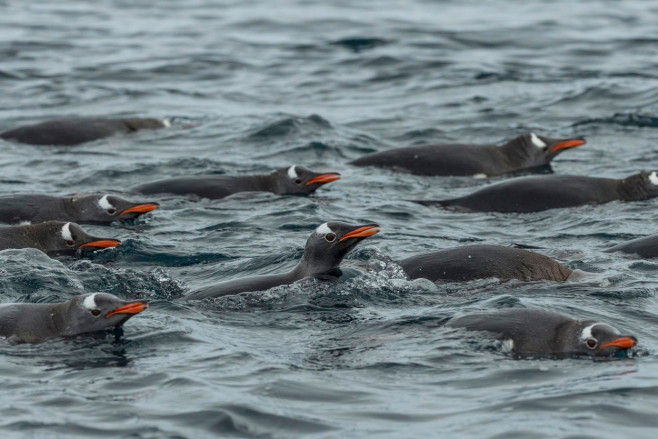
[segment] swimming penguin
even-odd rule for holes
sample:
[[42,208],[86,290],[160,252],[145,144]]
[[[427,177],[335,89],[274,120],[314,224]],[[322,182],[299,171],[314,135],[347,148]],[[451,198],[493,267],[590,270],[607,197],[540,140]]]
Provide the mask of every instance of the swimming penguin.
[[270,192],[281,195],[288,194],[309,194],[315,192],[320,186],[340,179],[340,174],[334,172],[326,173],[316,173],[302,166],[291,166],[263,175],[237,176],[213,175],[173,178],[145,184],[132,188],[136,192],[148,195],[152,194],[167,193],[179,195],[195,195],[203,198],[214,199],[220,199],[236,193],[257,191]]
[[566,281],[572,273],[571,269],[546,256],[526,250],[496,245],[469,245],[410,257],[399,262],[406,273],[411,279],[425,278],[431,281],[460,282],[478,279],[497,278],[503,281],[514,279],[525,281],[547,280],[556,281]]
[[142,301],[130,302],[123,301],[111,294],[101,293],[79,295],[65,303],[16,303],[0,305],[0,337],[16,343],[39,343],[50,339],[75,336],[82,334],[100,331],[123,325],[128,319],[148,308],[148,303]]
[[60,197],[44,195],[22,195],[18,194],[0,197],[0,222],[11,224],[16,224],[25,222],[36,223],[53,220],[62,221],[69,221],[84,224],[109,224],[115,221],[133,219],[141,215],[159,208],[159,203],[147,202],[133,203],[116,196],[108,194],[102,195],[77,195],[66,197]]
[[100,238],[88,235],[79,225],[71,222],[51,221],[31,225],[0,227],[0,250],[26,248],[35,248],[42,251],[50,256],[63,255],[72,255],[79,251],[91,251],[106,248],[111,248],[120,245],[121,241],[109,238]]
[[453,210],[469,212],[518,212],[522,213],[543,211],[549,209],[608,203],[612,201],[636,201],[649,199],[658,196],[658,175],[654,172],[650,173],[642,172],[622,179],[600,178],[565,175],[545,175],[516,178],[488,186],[464,197],[444,200],[420,200],[415,202],[428,206],[439,205]]
[[481,331],[490,332],[515,354],[526,356],[538,355],[547,356],[577,356],[581,355],[598,356],[611,356],[618,352],[636,346],[637,340],[634,336],[624,335],[610,325],[592,320],[577,320],[556,313],[530,309],[508,309],[500,311],[468,315],[450,320],[445,326],[465,329],[471,331]]
[[338,268],[343,258],[362,240],[379,232],[379,225],[373,224],[354,226],[339,222],[328,222],[319,226],[311,235],[306,244],[302,258],[296,267],[288,273],[240,278],[224,282],[194,291],[182,298],[186,300],[194,300],[232,295],[247,292],[263,291],[277,286],[290,284],[307,277],[330,274]]
[[653,258],[658,257],[658,234],[654,234],[646,237],[639,238],[622,243],[608,249],[604,252],[621,252],[631,254],[636,254],[643,258]]
[[583,138],[565,139],[555,139],[530,133],[519,136],[501,146],[464,144],[448,144],[412,146],[387,150],[362,157],[349,163],[358,166],[373,166],[390,168],[418,175],[433,176],[466,176],[487,177],[513,173],[535,171],[550,168],[550,163],[560,152],[586,144]]
[[46,145],[73,146],[103,138],[118,133],[128,133],[143,129],[157,129],[170,126],[170,122],[166,120],[150,119],[107,119],[74,118],[70,119],[62,119],[49,121],[17,128],[0,133],[0,138],[17,142],[35,145]]

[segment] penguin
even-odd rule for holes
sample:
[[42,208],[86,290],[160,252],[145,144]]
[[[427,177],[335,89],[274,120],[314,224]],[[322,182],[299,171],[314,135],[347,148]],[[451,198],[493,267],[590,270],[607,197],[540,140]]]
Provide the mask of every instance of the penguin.
[[567,175],[545,175],[516,178],[488,186],[464,197],[444,200],[414,200],[414,202],[428,206],[439,205],[452,210],[468,212],[515,212],[522,213],[537,212],[551,209],[573,207],[608,203],[612,201],[638,201],[658,197],[658,174],[642,172],[622,179],[602,178]]
[[147,309],[149,305],[145,301],[126,302],[111,294],[101,293],[94,293],[77,296],[67,302],[59,303],[13,303],[0,305],[0,337],[4,338],[13,343],[39,343],[52,339],[77,336],[83,334],[105,330],[122,325],[131,317]]
[[302,166],[294,166],[277,170],[269,174],[261,175],[237,176],[213,175],[174,178],[147,183],[133,188],[133,191],[146,195],[167,193],[178,195],[193,195],[204,198],[213,199],[220,199],[239,192],[250,192],[254,191],[269,192],[280,195],[293,194],[310,194],[323,185],[340,179],[340,174],[335,172],[325,173],[316,173]]
[[407,275],[412,279],[424,278],[434,282],[440,281],[447,282],[462,282],[478,279],[497,278],[504,282],[513,279],[524,281],[546,280],[563,282],[567,280],[572,273],[571,269],[546,256],[526,250],[496,245],[470,245],[461,247],[453,248],[410,257],[399,262]]
[[516,308],[487,313],[473,314],[455,318],[446,323],[447,327],[461,328],[472,331],[492,332],[495,338],[502,341],[504,346],[513,353],[522,356],[587,356],[596,357],[609,356],[636,346],[638,338],[628,335],[622,335],[619,330],[607,324],[593,320],[578,320],[557,313],[531,309],[520,309]]
[[38,223],[51,220],[75,222],[81,224],[109,224],[115,221],[129,220],[159,208],[159,203],[147,202],[134,203],[110,194],[76,195],[65,197],[60,197],[44,195],[28,194],[23,195],[17,194],[0,197],[0,222],[11,224],[26,223]]
[[33,125],[24,126],[0,133],[0,138],[21,143],[37,145],[73,146],[107,137],[119,133],[129,133],[143,129],[157,129],[170,126],[170,122],[166,120],[150,119],[107,119],[85,118],[72,118],[47,121]]
[[32,225],[0,227],[0,250],[26,248],[34,248],[42,251],[50,256],[67,255],[75,255],[78,251],[83,252],[116,247],[120,245],[121,241],[109,238],[101,238],[88,235],[79,225],[72,222],[49,221]]
[[368,155],[355,160],[349,163],[356,166],[372,166],[388,168],[422,176],[464,176],[487,177],[524,172],[535,172],[549,170],[551,161],[563,151],[584,145],[586,141],[582,138],[556,139],[529,133],[517,137],[500,146],[464,144],[447,144],[412,146],[392,149]]
[[307,241],[302,258],[296,267],[288,273],[258,276],[234,279],[194,291],[183,297],[184,300],[196,300],[208,298],[213,298],[242,293],[264,291],[277,286],[291,284],[303,278],[335,274],[343,258],[362,240],[379,232],[380,230],[378,224],[371,224],[355,226],[340,222],[327,222],[319,226],[311,235]]
[[631,254],[636,254],[643,258],[653,258],[658,257],[658,234],[654,234],[646,237],[639,238],[622,243],[605,250],[606,253],[615,252],[621,252]]

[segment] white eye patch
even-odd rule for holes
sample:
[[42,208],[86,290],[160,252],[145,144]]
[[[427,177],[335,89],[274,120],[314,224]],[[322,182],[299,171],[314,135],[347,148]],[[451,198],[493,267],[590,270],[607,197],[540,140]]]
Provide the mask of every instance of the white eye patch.
[[88,309],[93,309],[97,308],[97,305],[95,299],[96,293],[95,293],[86,297],[83,302],[83,306]]
[[287,172],[290,179],[294,179],[298,178],[298,175],[296,171],[296,167],[295,166],[291,166],[288,170]]
[[548,145],[538,137],[535,133],[531,133],[531,140],[534,145],[539,148],[544,148]]
[[316,230],[316,233],[320,235],[326,235],[330,233],[335,233],[328,225],[327,223],[323,223],[323,224],[319,226]]
[[98,202],[98,205],[102,208],[100,209],[107,210],[113,209],[115,208],[108,200],[108,195],[104,195]]
[[62,227],[61,234],[62,238],[67,241],[73,241],[73,238],[70,229],[70,222],[68,222]]
[[650,182],[654,185],[658,185],[658,176],[656,172],[655,171],[651,173],[648,178],[649,178]]

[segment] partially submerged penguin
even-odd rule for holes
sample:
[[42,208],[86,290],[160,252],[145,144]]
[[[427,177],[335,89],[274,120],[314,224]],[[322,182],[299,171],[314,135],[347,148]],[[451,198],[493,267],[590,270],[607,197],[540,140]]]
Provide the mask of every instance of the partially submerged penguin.
[[32,125],[24,126],[0,133],[0,138],[27,144],[38,145],[73,146],[103,138],[120,133],[129,133],[144,129],[157,129],[167,127],[171,124],[168,120],[148,119],[106,119],[84,118],[72,118],[48,121]]
[[636,254],[643,258],[653,258],[658,257],[658,234],[654,234],[646,237],[639,238],[622,243],[605,250],[605,252],[621,252],[631,254]]
[[566,281],[573,271],[560,263],[546,256],[526,250],[496,245],[471,245],[447,249],[410,257],[398,262],[411,279],[424,278],[433,281],[456,282],[469,281],[477,279],[497,278],[503,281],[514,279],[525,281],[547,280],[556,281]]
[[100,195],[77,195],[66,197],[27,194],[23,195],[19,194],[0,197],[0,221],[9,224],[16,224],[25,222],[36,223],[53,220],[60,221],[69,221],[82,224],[109,224],[115,221],[133,219],[137,217],[160,207],[158,203],[148,202],[134,203],[110,194]]
[[50,256],[63,255],[72,255],[79,251],[90,251],[115,247],[121,244],[120,240],[109,238],[100,238],[89,235],[78,225],[72,222],[50,221],[31,225],[0,227],[0,250],[27,248],[34,248],[42,251]]
[[131,302],[123,301],[114,295],[103,293],[95,293],[78,296],[67,302],[59,303],[16,303],[0,305],[0,337],[16,343],[39,343],[50,339],[76,336],[82,334],[100,331],[123,325],[128,319],[148,308],[148,303],[141,301]]
[[614,201],[638,201],[658,197],[658,174],[643,172],[622,179],[601,178],[566,175],[548,175],[524,177],[517,178],[490,185],[469,195],[453,199],[439,200],[419,200],[414,202],[428,206],[437,205],[453,210],[469,212],[517,212],[522,213],[543,211],[550,209],[602,204]]
[[307,277],[333,274],[338,268],[343,258],[362,240],[379,232],[379,225],[371,224],[355,226],[340,222],[328,222],[319,226],[311,235],[307,241],[302,258],[296,267],[288,273],[240,278],[224,282],[194,291],[182,298],[186,300],[194,300],[219,297],[247,292],[263,291],[277,286],[290,284]]
[[637,340],[634,336],[622,335],[619,330],[607,324],[593,320],[578,320],[552,312],[529,309],[508,309],[500,311],[468,315],[450,320],[445,326],[465,329],[471,331],[480,331],[489,332],[514,353],[523,356],[611,356],[616,353],[636,346]]
[[388,150],[368,155],[355,160],[349,163],[358,166],[372,166],[390,168],[418,175],[433,176],[470,176],[487,177],[522,172],[529,172],[550,168],[550,162],[561,152],[586,144],[583,138],[565,139],[555,139],[530,133],[519,136],[501,146],[464,144],[445,144],[403,147]]
[[135,187],[133,191],[148,195],[166,193],[181,195],[193,195],[204,198],[213,199],[220,199],[239,192],[251,192],[255,191],[268,192],[281,195],[288,194],[310,194],[316,191],[320,186],[340,179],[340,174],[334,172],[326,173],[316,173],[302,166],[291,166],[263,175],[234,176],[212,175],[174,178],[152,182]]

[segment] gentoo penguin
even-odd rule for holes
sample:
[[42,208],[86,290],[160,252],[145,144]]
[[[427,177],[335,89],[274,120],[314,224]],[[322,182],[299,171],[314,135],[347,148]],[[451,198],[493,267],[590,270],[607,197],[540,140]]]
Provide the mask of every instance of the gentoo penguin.
[[114,295],[103,293],[96,293],[77,296],[69,301],[61,303],[16,303],[0,305],[0,337],[16,343],[39,343],[50,339],[75,336],[121,326],[132,316],[141,312],[148,308],[148,304],[142,301],[132,302],[123,301]]
[[22,195],[18,194],[0,197],[0,222],[15,224],[24,222],[37,223],[51,220],[68,221],[84,224],[109,224],[118,220],[132,219],[159,208],[159,204],[151,202],[134,203],[110,194],[100,195],[77,195],[66,197],[60,197],[44,195]]
[[622,179],[600,178],[565,175],[545,175],[516,178],[488,186],[464,197],[444,200],[422,200],[414,202],[425,205],[439,205],[453,210],[471,212],[518,212],[522,213],[543,211],[548,209],[572,207],[605,203],[613,201],[636,201],[649,199],[658,196],[658,175],[654,172],[650,173],[642,172]]
[[0,138],[17,142],[35,145],[49,145],[72,146],[95,140],[119,133],[128,133],[143,129],[156,129],[166,127],[170,124],[168,120],[148,119],[104,119],[82,118],[73,118],[71,119],[62,119],[49,121],[17,128],[0,133]]
[[625,253],[632,254],[636,254],[643,258],[653,258],[658,257],[658,234],[652,235],[632,240],[619,244],[604,251],[607,252],[615,252],[619,251]]
[[550,162],[562,151],[586,144],[583,138],[565,139],[555,139],[530,133],[519,136],[501,146],[464,144],[447,144],[416,146],[391,149],[362,157],[349,163],[358,166],[373,166],[390,168],[418,175],[435,176],[468,176],[487,177],[513,173],[535,171],[550,167]]
[[379,225],[373,224],[355,226],[340,222],[328,222],[319,226],[311,235],[306,244],[302,258],[296,267],[288,273],[240,278],[224,282],[194,291],[182,298],[186,300],[194,300],[232,295],[247,292],[263,291],[277,286],[290,284],[307,277],[331,274],[338,268],[344,256],[356,246],[362,240],[379,232]]
[[620,351],[634,347],[637,343],[635,336],[623,335],[610,325],[592,320],[578,320],[552,312],[529,309],[507,309],[500,311],[468,315],[450,320],[445,326],[466,329],[470,331],[481,331],[490,332],[514,353],[527,356],[537,355],[558,356],[588,355],[593,356],[610,356]]
[[100,238],[88,235],[79,225],[71,222],[50,221],[31,225],[0,227],[0,250],[26,248],[36,248],[51,256],[59,255],[74,254],[78,251],[96,250],[104,248],[111,248],[120,245],[121,241],[109,238]]
[[311,194],[321,186],[325,184],[340,179],[340,174],[334,172],[326,173],[317,173],[301,166],[292,166],[277,170],[270,174],[260,175],[238,176],[212,175],[174,178],[152,182],[135,187],[134,191],[148,195],[152,194],[167,193],[179,195],[195,195],[203,198],[214,199],[220,199],[236,193],[257,191],[270,192],[281,195],[288,194]]
[[399,262],[406,273],[411,279],[424,278],[433,281],[458,282],[478,279],[495,278],[505,281],[512,279],[524,281],[549,280],[554,281],[566,281],[573,271],[569,268],[546,256],[526,250],[496,245],[468,245],[410,257]]

